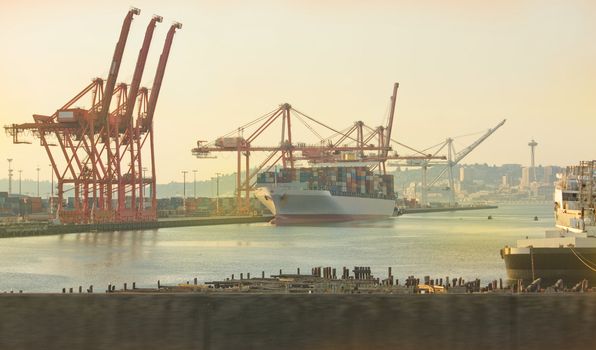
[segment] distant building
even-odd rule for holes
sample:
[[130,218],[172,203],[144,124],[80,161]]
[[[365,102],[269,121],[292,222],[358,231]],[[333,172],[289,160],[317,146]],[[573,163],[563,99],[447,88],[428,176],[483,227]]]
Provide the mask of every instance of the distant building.
[[544,168],[544,172],[543,183],[548,184],[552,184],[550,183],[554,182],[554,178],[556,171],[554,166],[545,166]]
[[522,173],[522,166],[519,164],[505,164],[500,167],[500,173],[507,176],[508,183],[509,187],[511,187],[519,185]]
[[459,182],[463,184],[468,184],[472,183],[473,178],[472,173],[473,173],[472,168],[468,167],[463,167],[463,166],[459,168]]
[[[458,202],[462,203],[467,201],[478,200],[510,201],[527,200],[551,200],[553,189],[553,185],[556,180],[556,174],[565,169],[557,166],[535,166],[537,181],[534,181],[530,166],[525,167],[520,164],[505,164],[498,166],[483,164],[468,164],[464,165],[455,165],[454,170],[454,190]],[[419,168],[402,169],[399,173],[395,173],[396,188],[401,188],[403,192],[400,198],[420,198],[422,192],[420,187],[421,179],[421,172]],[[427,192],[427,202],[444,202],[448,200],[448,183],[446,173]],[[427,182],[438,176],[444,168],[439,166],[435,166],[428,169]]]
[[530,185],[531,180],[530,179],[530,168],[528,167],[523,167],[522,170],[522,174],[520,182],[520,189],[525,189],[529,187]]

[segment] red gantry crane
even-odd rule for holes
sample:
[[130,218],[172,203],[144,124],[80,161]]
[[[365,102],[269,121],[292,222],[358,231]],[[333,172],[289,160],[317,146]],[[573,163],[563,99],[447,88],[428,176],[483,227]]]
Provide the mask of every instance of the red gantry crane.
[[[270,171],[277,163],[286,168],[295,168],[298,162],[305,161],[310,164],[341,163],[355,164],[363,163],[373,169],[378,168],[381,173],[385,174],[385,164],[388,159],[445,159],[445,157],[436,157],[408,148],[417,152],[415,156],[403,157],[391,152],[391,135],[395,109],[397,92],[399,84],[395,82],[391,102],[391,106],[388,125],[384,127],[370,128],[360,121],[341,131],[314,119],[285,103],[268,113],[211,142],[197,141],[197,147],[192,149],[192,153],[198,158],[214,158],[213,152],[235,152],[237,156],[236,189],[237,209],[238,213],[250,213],[250,191],[254,187],[256,175],[262,171]],[[281,137],[278,145],[270,146],[260,146],[255,143],[276,122],[281,125]],[[301,124],[319,140],[317,144],[309,144],[294,141],[294,127],[297,122]],[[268,153],[262,162],[251,170],[250,155],[254,152],[263,152]],[[323,137],[318,129],[331,132],[331,136]]]
[[[157,215],[153,117],[174,34],[181,27],[181,23],[173,23],[167,35],[151,91],[140,86],[152,38],[156,24],[162,22],[162,16],[153,16],[147,28],[130,87],[124,83],[116,84],[122,59],[133,17],[141,14],[139,9],[131,8],[125,17],[105,84],[102,78],[97,78],[50,116],[33,114],[34,123],[14,124],[4,127],[16,143],[31,143],[20,140],[24,133],[38,137],[50,160],[54,174],[57,178],[58,196],[57,218],[63,223],[94,223],[148,221],[156,220]],[[89,108],[81,108],[86,97],[90,100]],[[145,169],[150,169],[147,177]]]

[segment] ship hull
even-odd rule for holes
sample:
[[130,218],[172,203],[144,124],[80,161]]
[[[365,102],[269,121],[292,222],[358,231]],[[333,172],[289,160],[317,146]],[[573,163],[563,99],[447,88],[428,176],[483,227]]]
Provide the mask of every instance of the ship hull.
[[505,248],[500,251],[505,262],[508,278],[512,280],[522,279],[525,284],[531,283],[534,278],[542,278],[542,285],[553,285],[558,279],[562,279],[567,286],[571,286],[586,278],[592,285],[596,284],[596,272],[589,267],[596,269],[596,265],[589,265],[596,262],[596,248],[575,248],[572,250],[569,248],[562,247],[560,248],[532,248],[530,254],[530,248]]
[[317,223],[328,223],[361,220],[379,220],[388,218],[394,213],[395,201],[390,199],[350,196],[332,195],[329,191],[319,190],[284,190],[264,188],[258,188],[255,195],[275,216],[274,223],[278,225],[295,225]]
[[334,223],[352,221],[361,221],[378,220],[387,219],[388,215],[357,215],[325,214],[321,215],[315,214],[300,215],[288,214],[283,215],[276,215],[273,223],[280,225],[307,225],[313,223]]

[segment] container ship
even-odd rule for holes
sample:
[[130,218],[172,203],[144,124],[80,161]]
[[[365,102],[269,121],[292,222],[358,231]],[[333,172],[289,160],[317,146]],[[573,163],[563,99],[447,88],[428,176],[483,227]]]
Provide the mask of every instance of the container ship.
[[592,284],[596,283],[596,217],[595,212],[596,188],[596,161],[583,161],[577,166],[568,166],[563,174],[558,174],[554,197],[554,210],[556,229],[547,231],[544,238],[517,240],[517,247],[506,247],[501,250],[501,255],[504,260],[509,278],[513,280],[533,281],[539,278],[545,283],[554,283],[560,279],[567,285],[579,282],[586,279]]
[[332,167],[293,168],[285,168],[278,171],[260,173],[257,178],[257,183],[255,195],[274,215],[273,223],[280,225],[289,225],[360,220],[371,220],[388,218],[393,214],[395,207],[395,198],[393,175],[383,175],[375,174],[366,166],[349,167],[336,166]]

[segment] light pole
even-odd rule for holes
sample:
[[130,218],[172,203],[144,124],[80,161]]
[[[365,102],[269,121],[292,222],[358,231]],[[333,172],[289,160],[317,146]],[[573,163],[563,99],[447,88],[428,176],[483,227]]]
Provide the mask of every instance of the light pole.
[[195,200],[197,198],[196,189],[196,175],[198,170],[192,170],[193,172],[194,179],[193,179],[194,181],[194,185],[193,183],[194,189],[194,196]]
[[12,179],[13,171],[11,167],[11,162],[14,160],[10,158],[8,160],[7,158],[8,164],[8,176],[9,180],[8,195],[11,195],[12,191]]
[[184,170],[180,172],[184,173],[183,174],[183,198],[186,199],[186,186],[185,188],[186,182],[186,173],[187,175],[188,171]]
[[19,195],[22,195],[22,189],[21,185],[22,175],[22,170],[18,170],[19,176]]
[[219,208],[219,178],[221,174],[222,173],[216,173],[216,211],[219,216],[220,211]]
[[37,197],[40,197],[39,182],[39,174],[40,170],[39,165],[36,169],[37,173]]
[[148,168],[144,167],[142,169],[143,176],[142,181],[142,194],[144,199],[145,197],[145,193],[146,183],[145,184],[146,177],[146,173],[147,169]]
[[53,214],[53,206],[54,188],[54,173],[52,164],[49,164],[49,166],[51,170],[51,195],[49,203],[50,203],[50,214]]

